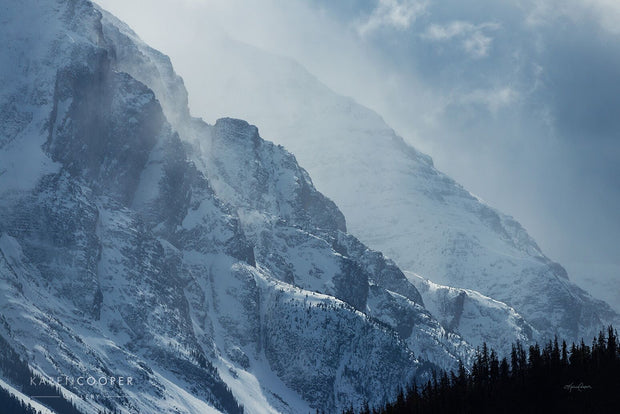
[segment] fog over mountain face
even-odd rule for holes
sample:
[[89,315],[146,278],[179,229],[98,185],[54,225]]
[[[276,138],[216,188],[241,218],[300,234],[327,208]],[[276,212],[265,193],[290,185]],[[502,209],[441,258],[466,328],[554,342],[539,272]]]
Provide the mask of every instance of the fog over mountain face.
[[[147,10],[137,2],[102,0],[106,6],[128,21],[149,42],[170,55],[188,86],[192,111],[210,121],[228,114],[215,105],[204,105],[211,95],[199,88],[204,77],[217,76],[220,51],[210,47],[208,53],[199,53],[205,41],[219,32],[272,53],[294,58],[333,90],[377,111],[408,143],[432,156],[437,167],[493,206],[515,217],[531,234],[550,258],[565,265],[572,279],[589,292],[611,303],[620,312],[620,219],[620,191],[618,184],[620,153],[617,81],[620,71],[620,52],[616,46],[620,32],[617,22],[620,8],[616,2],[600,0],[528,1],[380,0],[356,1],[293,0],[285,2],[274,0],[153,0]],[[279,105],[262,98],[264,106]],[[159,30],[163,26],[174,28],[169,31]]]
[[[437,283],[476,291],[511,306],[533,326],[533,330],[527,329],[530,339],[539,333],[548,338],[556,334],[568,338],[590,337],[604,320],[613,320],[613,312],[607,306],[594,300],[570,282],[562,266],[549,260],[519,223],[491,208],[434,168],[432,160],[408,145],[374,112],[332,92],[298,64],[223,37],[217,37],[206,50],[218,51],[216,68],[211,68],[196,90],[209,91],[198,98],[204,106],[248,119],[260,126],[263,134],[291,150],[308,170],[318,188],[335,201],[345,214],[349,230],[370,246],[393,258],[402,269],[415,272]],[[503,340],[486,333],[490,341],[499,345]],[[452,327],[458,331],[458,323]]]
[[569,340],[588,336],[619,317],[610,307],[572,284],[562,266],[549,259],[516,220],[488,206],[435,168],[431,159],[407,144],[376,113],[330,90],[296,63],[222,37],[204,40],[198,53],[208,53],[210,45],[226,51],[212,63],[219,77],[204,77],[205,102],[251,121],[225,117],[211,124],[190,115],[187,90],[168,57],[144,43],[127,25],[88,0],[0,1],[0,79],[0,387],[25,402],[50,403],[25,391],[33,376],[58,387],[57,392],[83,414],[115,409],[125,413],[302,413],[383,404],[414,379],[425,383],[435,371],[470,366],[476,347],[486,342],[505,354],[511,341],[529,342],[558,335]]

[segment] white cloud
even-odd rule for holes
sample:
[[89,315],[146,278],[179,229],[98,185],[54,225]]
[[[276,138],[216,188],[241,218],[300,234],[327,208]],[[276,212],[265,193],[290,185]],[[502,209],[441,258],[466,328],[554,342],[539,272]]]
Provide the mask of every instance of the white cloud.
[[493,38],[484,33],[499,29],[499,24],[490,22],[475,25],[469,22],[463,21],[454,21],[446,25],[431,24],[421,36],[427,40],[439,42],[448,41],[456,38],[460,39],[464,51],[474,58],[481,58],[487,56],[493,40]]
[[485,35],[479,31],[475,31],[472,35],[465,39],[463,43],[466,51],[473,57],[480,58],[486,56],[492,42],[492,38]]
[[425,38],[436,41],[442,41],[451,39],[454,37],[469,33],[475,29],[474,25],[468,22],[460,21],[454,21],[447,25],[443,25],[433,24],[429,26],[423,36]]
[[358,25],[358,33],[363,36],[383,27],[389,27],[401,30],[406,30],[414,23],[416,19],[425,13],[428,2],[423,0],[378,0],[378,4],[367,20]]
[[[620,2],[617,0],[573,0],[568,2],[566,13],[567,14],[577,20],[583,17],[583,9],[593,14],[600,24],[601,28],[615,35],[620,35]],[[576,7],[574,3],[577,3],[576,6],[581,5],[583,8]]]
[[486,106],[491,113],[496,113],[498,110],[508,106],[516,102],[519,97],[519,93],[510,86],[505,86],[505,87],[493,89],[478,89],[470,92],[460,97],[458,102],[461,104],[477,104]]

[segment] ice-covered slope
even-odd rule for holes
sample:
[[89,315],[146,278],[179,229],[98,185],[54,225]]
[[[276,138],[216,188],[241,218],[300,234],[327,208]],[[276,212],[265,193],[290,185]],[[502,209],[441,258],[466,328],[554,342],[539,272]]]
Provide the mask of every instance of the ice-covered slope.
[[[382,251],[404,269],[413,271],[440,284],[473,290],[509,305],[546,338],[557,334],[568,339],[589,338],[604,324],[617,319],[617,315],[604,303],[593,298],[571,282],[562,266],[548,259],[518,222],[490,207],[433,167],[431,159],[405,143],[376,113],[332,92],[296,63],[264,52],[221,36],[214,36],[202,51],[218,64],[202,68],[204,77],[191,76],[190,88],[193,108],[207,115],[226,113],[242,117],[260,125],[264,135],[292,151],[311,174],[318,189],[334,200],[346,215],[349,231],[373,248]],[[197,70],[181,62],[181,70]],[[511,334],[519,334],[507,326]]]
[[[394,263],[346,233],[345,219],[334,203],[315,189],[309,176],[283,148],[262,140],[256,128],[243,121],[224,118],[212,126],[189,116],[184,86],[165,56],[142,43],[127,27],[86,0],[1,1],[0,56],[0,337],[40,375],[54,382],[59,377],[133,377],[132,384],[117,385],[62,383],[62,394],[77,402],[81,412],[96,412],[105,407],[127,412],[248,413],[301,413],[322,409],[331,412],[367,401],[377,405],[414,377],[427,378],[433,368],[455,368],[459,358],[468,361],[473,349],[456,334],[449,333],[425,309],[419,292]],[[2,371],[0,375],[10,386],[20,387],[19,380]]]

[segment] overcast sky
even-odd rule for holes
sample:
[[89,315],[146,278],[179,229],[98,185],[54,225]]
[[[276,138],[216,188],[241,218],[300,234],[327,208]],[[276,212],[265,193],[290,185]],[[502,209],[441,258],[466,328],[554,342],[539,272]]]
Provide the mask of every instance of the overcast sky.
[[[337,0],[101,0],[97,2],[130,24],[144,40],[172,57],[190,54],[216,26],[233,38],[271,52],[295,59],[331,88],[377,111],[408,142],[434,157],[435,165],[493,206],[519,219],[550,257],[563,263],[572,274],[593,269],[620,280],[620,151],[620,3],[615,0]],[[212,122],[210,114],[196,114]],[[190,90],[190,104],[192,94],[209,92]]]

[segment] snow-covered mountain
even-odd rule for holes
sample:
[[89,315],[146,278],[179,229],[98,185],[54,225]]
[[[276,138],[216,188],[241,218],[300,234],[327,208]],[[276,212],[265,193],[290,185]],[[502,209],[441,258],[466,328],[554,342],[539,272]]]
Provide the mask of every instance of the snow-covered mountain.
[[[530,338],[559,336],[568,339],[591,338],[604,324],[618,320],[618,316],[606,303],[593,298],[570,281],[563,267],[546,257],[536,243],[516,220],[492,208],[434,167],[431,158],[415,150],[393,131],[377,114],[348,98],[337,95],[296,63],[235,41],[220,34],[211,38],[203,50],[216,64],[201,68],[204,77],[191,76],[192,109],[206,115],[225,113],[241,117],[259,125],[264,135],[292,151],[311,175],[318,189],[336,202],[347,218],[349,231],[370,247],[383,252],[405,270],[417,273],[439,284],[459,288],[461,292],[480,292],[479,298],[490,297],[494,302],[477,302],[489,304],[488,312],[494,312],[498,300],[505,311],[517,312],[532,329]],[[465,332],[449,325],[475,344],[481,338],[493,338],[499,331]],[[504,327],[505,336],[519,337],[528,331],[509,324]],[[180,58],[180,71],[197,71]],[[441,312],[435,317],[446,320]],[[490,343],[501,346],[501,340]]]
[[[186,90],[167,57],[143,44],[124,24],[86,0],[0,1],[0,182],[0,363],[0,367],[19,356],[38,376],[59,386],[63,397],[74,402],[80,412],[96,412],[105,407],[123,412],[252,413],[302,413],[322,409],[332,413],[348,405],[378,404],[416,376],[425,380],[435,368],[455,368],[459,359],[467,363],[474,350],[457,334],[449,332],[425,308],[420,292],[393,262],[346,233],[345,218],[336,205],[316,190],[308,174],[284,148],[263,140],[254,126],[228,117],[210,125],[189,115]],[[0,368],[0,386],[13,392],[24,385],[24,378]],[[133,378],[130,382],[101,383],[100,378]],[[95,378],[95,383],[60,379]]]

